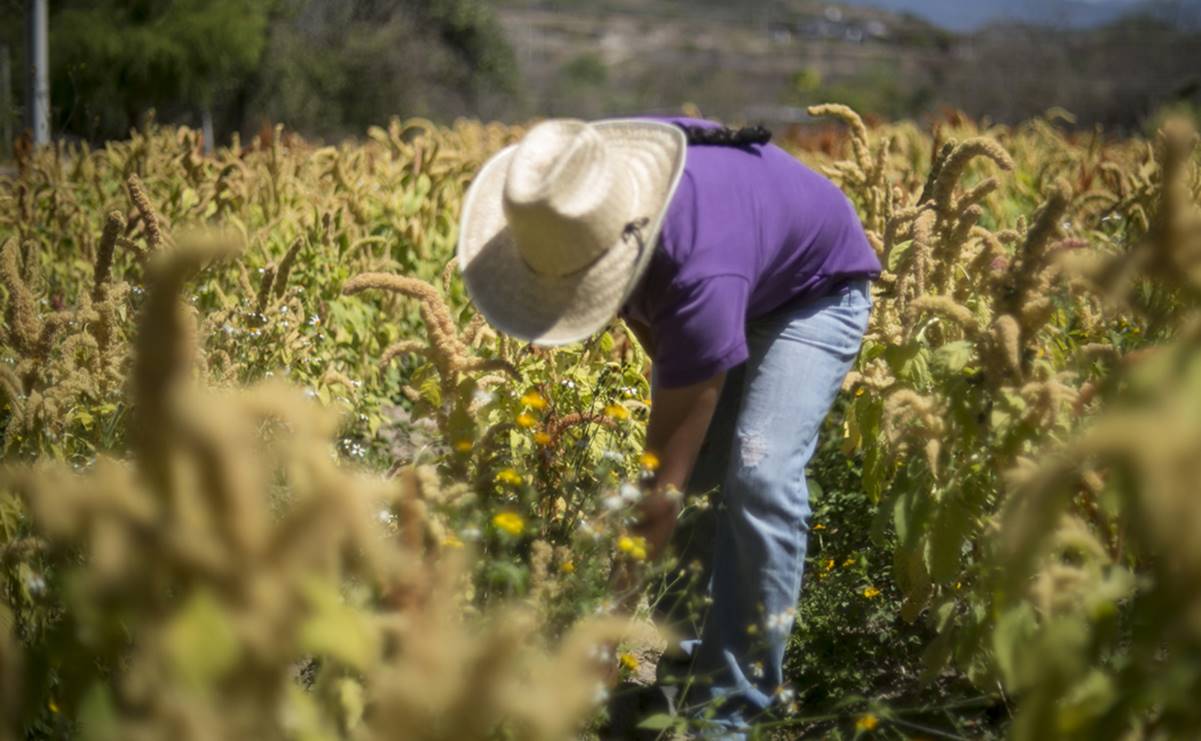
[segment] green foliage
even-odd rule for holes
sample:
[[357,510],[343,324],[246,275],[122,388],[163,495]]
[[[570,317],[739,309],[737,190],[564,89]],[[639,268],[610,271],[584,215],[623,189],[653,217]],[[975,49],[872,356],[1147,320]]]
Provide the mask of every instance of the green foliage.
[[124,135],[146,109],[180,106],[210,107],[220,94],[229,92],[258,64],[265,47],[268,19],[276,0],[142,0],[138,2],[56,2],[50,25],[53,97],[62,124],[96,137]]

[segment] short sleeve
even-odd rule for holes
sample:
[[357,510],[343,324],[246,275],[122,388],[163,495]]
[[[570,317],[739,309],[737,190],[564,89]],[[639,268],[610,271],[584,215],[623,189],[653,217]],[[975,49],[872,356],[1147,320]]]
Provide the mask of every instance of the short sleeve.
[[656,299],[649,319],[656,349],[654,360],[657,381],[663,388],[675,388],[701,382],[745,362],[748,353],[745,332],[749,292],[749,286],[745,277],[734,275],[717,275],[698,280],[683,286],[672,286]]

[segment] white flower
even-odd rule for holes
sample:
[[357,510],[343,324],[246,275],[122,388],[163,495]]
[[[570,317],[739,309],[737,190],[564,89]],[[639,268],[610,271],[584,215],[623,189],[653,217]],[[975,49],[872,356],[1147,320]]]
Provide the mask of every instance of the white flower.
[[621,496],[614,495],[606,496],[602,503],[604,508],[610,511],[614,511],[622,508],[625,504]]
[[481,532],[479,528],[475,527],[469,527],[462,530],[459,535],[462,540],[467,541],[474,542],[479,540],[481,536]]
[[33,574],[27,578],[27,588],[30,594],[34,596],[39,596],[45,591],[46,583],[44,578],[39,574]]
[[628,483],[624,483],[620,488],[620,495],[623,500],[627,502],[632,503],[639,501],[642,497],[642,493],[640,489],[632,484]]

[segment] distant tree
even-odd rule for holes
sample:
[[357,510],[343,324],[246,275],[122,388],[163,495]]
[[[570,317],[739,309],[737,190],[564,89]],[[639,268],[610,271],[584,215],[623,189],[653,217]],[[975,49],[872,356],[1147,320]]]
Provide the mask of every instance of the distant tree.
[[445,119],[459,115],[498,116],[510,111],[517,86],[515,57],[498,22],[484,0],[283,0],[278,20],[272,25],[263,64],[244,86],[231,118],[246,127],[269,121],[281,121],[301,131],[331,137],[360,134],[371,124],[383,123],[392,115],[419,115]]
[[52,101],[59,128],[93,138],[124,135],[148,108],[170,112],[211,107],[225,93],[235,88],[258,64],[265,46],[269,15],[276,0],[65,0],[52,4],[51,33]]

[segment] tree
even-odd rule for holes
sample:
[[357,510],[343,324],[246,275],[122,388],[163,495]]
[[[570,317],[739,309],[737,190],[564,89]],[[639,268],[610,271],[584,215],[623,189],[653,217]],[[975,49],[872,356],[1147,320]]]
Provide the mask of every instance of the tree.
[[446,119],[461,115],[491,117],[513,112],[512,98],[516,89],[516,59],[498,22],[484,0],[284,0],[278,18],[272,25],[263,64],[246,83],[230,119],[245,128],[258,122],[281,121],[300,131],[333,137],[360,134],[370,125],[384,122],[392,115],[418,115]]
[[59,129],[93,138],[124,135],[147,109],[153,108],[169,113],[207,108],[219,102],[222,96],[237,87],[258,64],[265,46],[269,17],[276,0],[67,0],[55,3],[50,25],[52,82],[52,96]]

